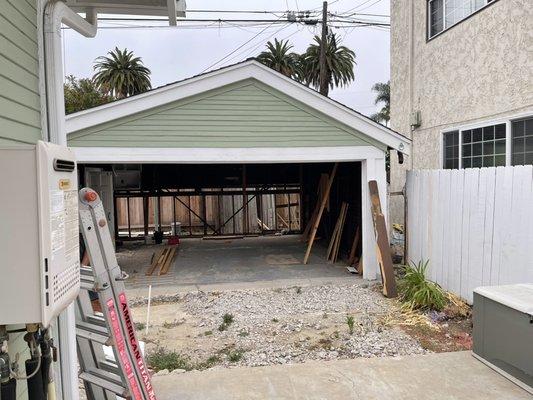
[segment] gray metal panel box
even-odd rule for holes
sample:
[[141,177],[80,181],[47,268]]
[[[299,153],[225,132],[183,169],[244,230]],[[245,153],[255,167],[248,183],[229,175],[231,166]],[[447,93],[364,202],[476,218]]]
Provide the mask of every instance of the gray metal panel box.
[[473,334],[473,353],[480,359],[527,390],[533,393],[533,284],[519,284],[479,288],[474,291]]

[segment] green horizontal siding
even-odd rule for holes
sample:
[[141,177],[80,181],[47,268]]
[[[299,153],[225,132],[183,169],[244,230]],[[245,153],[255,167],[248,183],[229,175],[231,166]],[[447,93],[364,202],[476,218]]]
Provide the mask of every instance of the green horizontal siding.
[[0,0],[0,144],[4,145],[26,143],[31,144],[42,138],[39,87],[39,75],[38,44],[36,0]]
[[247,80],[168,104],[130,116],[69,134],[69,146],[90,147],[251,147],[354,146],[371,145],[382,147],[378,142],[334,120],[255,80]]

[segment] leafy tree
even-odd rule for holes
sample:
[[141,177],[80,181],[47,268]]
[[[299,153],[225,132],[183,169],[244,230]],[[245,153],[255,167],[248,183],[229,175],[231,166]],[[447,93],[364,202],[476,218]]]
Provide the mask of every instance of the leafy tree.
[[[345,46],[341,46],[336,34],[330,34],[327,36],[326,51],[326,63],[327,69],[326,73],[327,85],[328,91],[325,93],[326,97],[330,89],[340,86],[346,86],[355,79],[354,71],[355,61],[355,53]],[[320,48],[323,42],[319,36],[314,36],[314,42],[308,48],[303,56],[303,80],[317,89],[320,87]]]
[[100,89],[119,98],[124,98],[136,94],[144,92],[152,88],[150,78],[151,71],[143,65],[142,58],[134,56],[133,52],[126,49],[120,50],[117,46],[113,51],[108,52],[109,57],[103,56],[98,57],[95,61],[94,69],[96,72],[93,79]]
[[286,40],[279,41],[275,38],[273,43],[269,41],[266,46],[267,50],[261,52],[257,58],[257,60],[268,67],[277,71],[288,77],[292,77],[296,74],[298,66],[298,54],[289,51],[294,47]]
[[107,103],[114,100],[114,97],[101,91],[91,79],[85,78],[78,79],[70,74],[66,79],[64,86],[65,113],[69,114],[94,107]]
[[377,83],[373,85],[372,90],[376,93],[375,104],[383,103],[381,110],[376,113],[371,115],[370,118],[377,122],[383,123],[387,126],[390,119],[390,81],[384,83]]

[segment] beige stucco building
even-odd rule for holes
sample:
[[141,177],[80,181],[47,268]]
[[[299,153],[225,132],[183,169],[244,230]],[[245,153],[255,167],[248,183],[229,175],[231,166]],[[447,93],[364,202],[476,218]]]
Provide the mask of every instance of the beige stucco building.
[[[403,190],[405,175],[407,169],[463,168],[526,164],[533,164],[533,11],[530,0],[391,0],[391,128],[413,139],[412,154],[400,165],[396,154],[391,154],[391,192]],[[393,196],[390,202],[392,223],[403,220],[403,197]]]

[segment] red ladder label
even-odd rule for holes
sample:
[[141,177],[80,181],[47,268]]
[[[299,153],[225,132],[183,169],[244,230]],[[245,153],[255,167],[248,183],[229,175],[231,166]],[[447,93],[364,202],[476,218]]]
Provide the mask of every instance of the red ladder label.
[[127,295],[123,292],[119,294],[119,298],[123,319],[126,325],[127,333],[130,346],[133,352],[133,356],[135,360],[138,372],[142,378],[142,383],[147,394],[149,400],[156,400],[155,392],[151,383],[150,375],[146,367],[142,353],[141,353],[139,344],[137,340],[133,323],[126,296]]
[[116,346],[119,354],[121,363],[124,369],[124,373],[126,378],[129,382],[132,393],[131,394],[134,399],[143,400],[142,395],[138,386],[132,366],[128,358],[126,344],[120,328],[120,325],[113,298],[107,301],[107,306],[110,318]]

